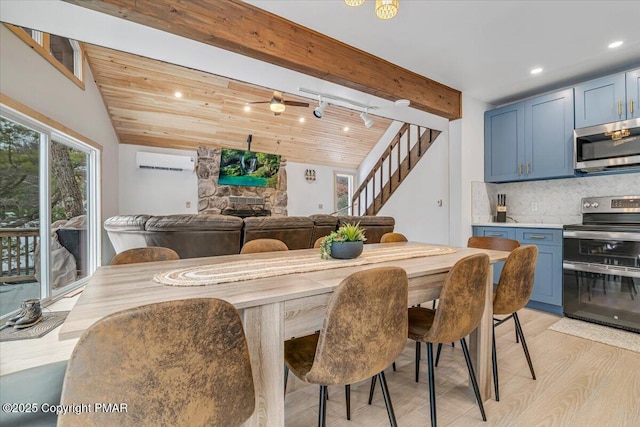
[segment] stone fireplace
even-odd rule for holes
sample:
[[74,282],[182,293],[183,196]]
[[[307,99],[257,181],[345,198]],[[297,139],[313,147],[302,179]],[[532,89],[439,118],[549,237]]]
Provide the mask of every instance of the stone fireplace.
[[221,148],[200,146],[197,151],[198,155],[196,170],[198,181],[198,213],[230,214],[235,212],[240,216],[250,216],[246,214],[254,210],[258,214],[269,214],[273,216],[287,216],[287,191],[286,159],[281,159],[276,188],[254,187],[218,185],[218,180],[221,155]]

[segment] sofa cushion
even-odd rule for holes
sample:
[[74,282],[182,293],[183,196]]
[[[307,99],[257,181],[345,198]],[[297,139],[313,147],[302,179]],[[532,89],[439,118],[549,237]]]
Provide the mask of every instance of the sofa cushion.
[[329,235],[333,231],[337,230],[338,221],[338,217],[332,215],[324,214],[315,214],[308,217],[313,220],[314,224],[314,229],[312,239],[312,244],[319,238]]
[[286,244],[290,250],[299,249],[306,249],[312,246],[311,240],[315,223],[309,217],[300,217],[290,216],[288,217],[250,217],[244,219],[244,233],[243,244],[249,241],[262,238],[268,238],[280,240]]
[[243,220],[237,217],[213,214],[181,214],[179,215],[155,216],[150,218],[146,223],[145,230],[150,231],[179,231],[194,230],[198,231],[221,230],[240,230],[243,226]]
[[118,215],[113,217],[109,218],[105,221],[104,226],[105,230],[109,231],[113,230],[120,231],[137,231],[145,229],[145,225],[151,216],[149,215]]

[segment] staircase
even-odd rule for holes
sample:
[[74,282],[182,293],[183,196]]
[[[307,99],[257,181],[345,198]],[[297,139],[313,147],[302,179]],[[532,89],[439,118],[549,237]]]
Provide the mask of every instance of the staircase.
[[354,193],[352,203],[354,215],[376,215],[431,146],[441,131],[405,123],[378,160],[360,186]]

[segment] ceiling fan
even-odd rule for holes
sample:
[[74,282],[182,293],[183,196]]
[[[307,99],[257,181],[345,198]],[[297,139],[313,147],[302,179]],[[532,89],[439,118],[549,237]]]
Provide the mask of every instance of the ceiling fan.
[[292,101],[286,101],[283,97],[282,92],[278,91],[274,91],[271,100],[267,101],[262,101],[250,102],[247,104],[262,104],[269,103],[269,108],[276,116],[280,114],[286,110],[286,106],[309,107],[309,103],[304,102]]

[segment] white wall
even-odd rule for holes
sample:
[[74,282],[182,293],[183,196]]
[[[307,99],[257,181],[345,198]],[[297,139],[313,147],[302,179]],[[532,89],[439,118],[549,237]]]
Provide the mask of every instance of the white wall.
[[[125,144],[121,144],[119,148],[119,174],[120,178],[119,199],[119,214],[142,214],[159,215],[197,213],[198,203],[198,180],[195,172],[183,172],[147,169],[139,169],[136,165],[136,155],[137,151],[190,156],[197,158],[197,153],[193,151],[171,149]],[[191,207],[186,207],[188,202]]]
[[[396,222],[395,231],[404,234],[411,241],[415,241],[439,244],[449,244],[449,182],[448,178],[449,138],[449,131],[443,131],[438,137],[426,154],[416,165],[377,215],[384,216],[393,216]],[[442,206],[438,206],[438,200],[442,200]]]
[[[100,94],[88,66],[85,67],[85,90],[81,89],[5,27],[0,24],[0,89],[4,94],[102,145],[102,179],[101,190],[102,194],[101,207],[102,221],[110,216],[118,214],[118,141]],[[111,259],[114,253],[105,232],[103,233],[102,250],[102,259],[106,262]]]
[[[288,161],[286,166],[287,176],[288,216],[306,216],[319,213],[330,214],[335,211],[334,182],[334,173],[338,172],[356,175],[357,171],[354,169],[336,169],[331,167],[301,163],[294,163]],[[306,182],[304,175],[306,169],[312,169],[316,170],[316,181],[311,183]],[[357,189],[357,184],[355,181],[354,185]]]
[[472,196],[471,182],[484,180],[484,112],[493,106],[463,94],[463,110],[462,119],[451,122],[450,127],[450,167],[449,171],[450,187],[450,216],[451,220],[450,229],[450,244],[457,246],[466,246],[467,239],[471,236],[472,208]]

